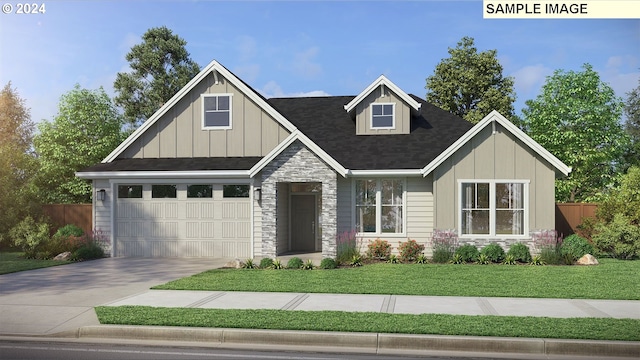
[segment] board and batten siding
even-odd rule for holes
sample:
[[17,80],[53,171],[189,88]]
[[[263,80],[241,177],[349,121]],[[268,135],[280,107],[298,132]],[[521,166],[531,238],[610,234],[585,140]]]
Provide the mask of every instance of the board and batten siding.
[[[120,155],[119,158],[160,158],[265,156],[289,135],[289,132],[237,88],[220,76],[217,85],[212,74],[209,74],[160,118]],[[223,130],[202,130],[202,94],[232,94],[232,128]]]
[[458,219],[458,204],[460,200],[458,194],[458,179],[483,179],[530,180],[529,187],[529,230],[542,229],[555,229],[554,211],[555,197],[554,191],[555,173],[553,167],[512,134],[496,123],[494,134],[491,126],[486,127],[433,171],[435,221],[434,228],[439,229],[457,229]]
[[[379,87],[371,93],[356,106],[356,131],[357,135],[377,135],[400,134],[410,134],[411,119],[410,108],[407,104],[388,88],[384,87],[384,96],[381,96],[381,88]],[[371,103],[391,103],[395,104],[395,129],[371,129]]]

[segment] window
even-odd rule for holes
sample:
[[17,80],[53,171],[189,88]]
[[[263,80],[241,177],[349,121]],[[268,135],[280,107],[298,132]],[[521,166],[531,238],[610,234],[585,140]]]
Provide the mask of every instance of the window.
[[152,185],[152,198],[176,198],[177,196],[177,186],[175,185]]
[[212,198],[212,185],[188,185],[187,188],[187,198]]
[[394,128],[394,110],[395,104],[375,104],[375,103],[371,105],[371,112],[372,116],[371,121],[371,129],[389,129]]
[[226,198],[248,198],[249,196],[249,185],[223,185],[223,197]]
[[118,198],[142,198],[142,185],[119,185],[118,188]]
[[355,181],[355,200],[356,228],[359,233],[404,233],[404,228],[403,204],[404,202],[404,180],[398,179],[364,179]]
[[478,182],[461,182],[460,189],[461,208],[460,217],[460,235],[486,235],[490,236],[513,235],[525,235],[526,220],[525,201],[528,195],[528,184],[524,182],[494,181],[482,181]]
[[203,111],[203,129],[231,129],[231,94],[220,94],[218,95],[202,95]]

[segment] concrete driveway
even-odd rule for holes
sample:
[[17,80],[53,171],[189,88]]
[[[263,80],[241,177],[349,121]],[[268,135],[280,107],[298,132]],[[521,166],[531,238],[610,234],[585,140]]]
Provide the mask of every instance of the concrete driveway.
[[144,258],[107,258],[103,259],[9,274],[0,275],[0,335],[50,335],[63,332],[73,331],[82,326],[100,324],[92,307],[148,291],[150,287],[207,270],[223,266],[229,259],[189,258],[185,259],[169,258],[154,259]]

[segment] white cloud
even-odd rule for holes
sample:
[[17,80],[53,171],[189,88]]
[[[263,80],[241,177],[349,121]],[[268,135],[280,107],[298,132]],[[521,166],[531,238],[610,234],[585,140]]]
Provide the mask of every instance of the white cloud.
[[296,74],[305,78],[314,78],[322,73],[322,66],[316,62],[313,61],[319,52],[319,47],[312,47],[304,51],[294,54],[294,58],[292,66],[293,70]]
[[612,56],[608,58],[604,71],[600,73],[602,81],[608,83],[619,97],[626,99],[628,92],[638,86],[638,82],[640,78],[640,71],[638,71],[639,58],[631,55],[627,55],[625,56]]
[[511,74],[515,78],[514,83],[514,87],[520,99],[523,95],[527,98],[532,98],[531,94],[539,89],[544,84],[546,77],[552,74],[553,70],[541,64],[522,67]]
[[268,98],[277,97],[316,97],[329,96],[331,95],[322,90],[316,90],[305,92],[295,92],[285,93],[277,82],[273,81],[270,81],[266,84],[258,91],[264,96]]

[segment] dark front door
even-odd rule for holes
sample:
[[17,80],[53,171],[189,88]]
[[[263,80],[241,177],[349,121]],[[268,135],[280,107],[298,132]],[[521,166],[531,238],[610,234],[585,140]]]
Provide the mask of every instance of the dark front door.
[[291,250],[298,252],[315,252],[316,212],[316,199],[315,195],[293,195],[291,198]]

